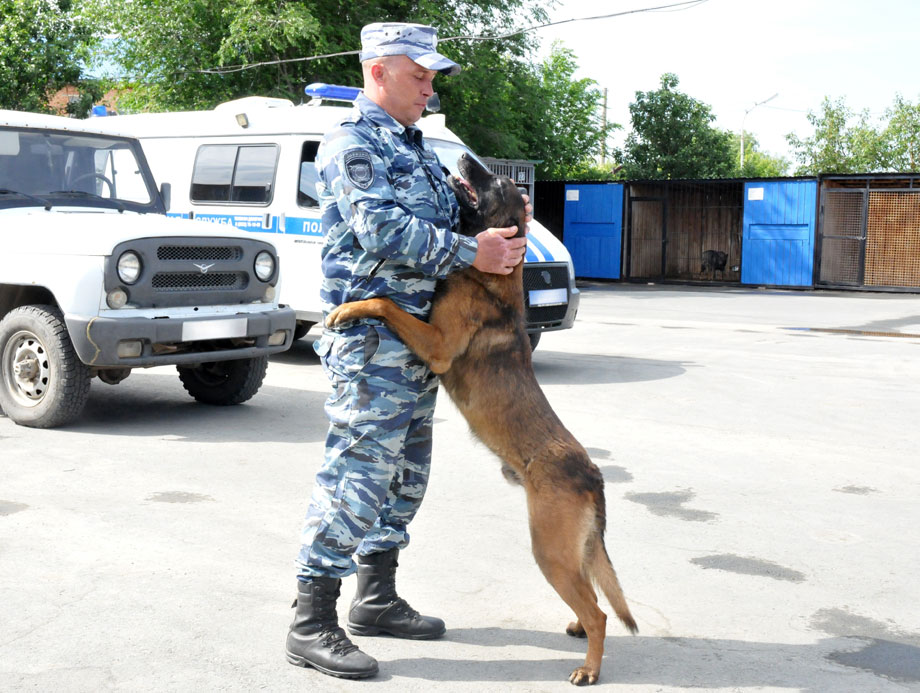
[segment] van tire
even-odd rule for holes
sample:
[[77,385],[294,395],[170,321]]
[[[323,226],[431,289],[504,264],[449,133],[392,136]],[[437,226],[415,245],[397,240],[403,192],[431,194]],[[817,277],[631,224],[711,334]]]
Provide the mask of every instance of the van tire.
[[177,366],[180,380],[185,390],[196,400],[203,403],[219,406],[226,406],[239,404],[248,400],[256,394],[262,385],[268,367],[268,356],[256,357],[256,358],[205,363],[192,367]]
[[304,321],[297,321],[293,333],[293,342],[302,339],[310,330],[315,324],[314,322]]
[[27,305],[13,309],[0,322],[0,408],[16,424],[36,428],[50,428],[66,424],[79,416],[88,399],[92,374],[90,368],[79,360],[69,336],[60,309],[50,305]]
[[531,351],[535,351],[540,341],[542,333],[538,332],[528,333],[528,338],[530,343]]

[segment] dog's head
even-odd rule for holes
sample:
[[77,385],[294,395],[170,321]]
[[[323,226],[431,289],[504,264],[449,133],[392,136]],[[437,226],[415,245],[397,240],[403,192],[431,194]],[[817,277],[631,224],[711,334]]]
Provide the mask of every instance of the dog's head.
[[449,177],[448,182],[455,194],[459,203],[461,221],[460,230],[464,235],[473,236],[488,228],[518,226],[517,236],[523,236],[525,232],[524,217],[524,202],[520,192],[510,178],[493,174],[470,155],[464,153],[458,161],[458,167],[462,178]]

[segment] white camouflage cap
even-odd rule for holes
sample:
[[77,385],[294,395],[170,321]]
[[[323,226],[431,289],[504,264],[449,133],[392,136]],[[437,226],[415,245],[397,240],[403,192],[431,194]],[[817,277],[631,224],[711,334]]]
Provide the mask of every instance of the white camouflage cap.
[[437,52],[437,30],[433,27],[419,24],[401,23],[374,23],[364,26],[361,33],[362,48],[359,57],[362,62],[377,57],[396,55],[406,55],[422,67],[450,76],[458,74],[462,69],[459,65]]

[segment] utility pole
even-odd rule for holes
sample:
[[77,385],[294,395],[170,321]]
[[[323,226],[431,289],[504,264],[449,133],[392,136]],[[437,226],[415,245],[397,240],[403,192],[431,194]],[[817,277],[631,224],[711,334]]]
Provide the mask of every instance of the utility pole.
[[608,90],[605,86],[603,93],[602,126],[603,139],[602,140],[601,163],[602,167],[606,161],[607,117],[607,100]]
[[766,103],[774,99],[778,96],[778,92],[770,97],[762,101],[756,103],[751,107],[745,111],[741,127],[740,150],[740,167],[743,176],[744,158],[745,149],[744,144],[745,133],[744,128],[744,123],[747,115],[757,107]]

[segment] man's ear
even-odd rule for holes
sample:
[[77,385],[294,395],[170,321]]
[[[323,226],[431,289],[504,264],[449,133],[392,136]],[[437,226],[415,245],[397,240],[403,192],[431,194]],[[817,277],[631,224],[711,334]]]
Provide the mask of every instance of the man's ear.
[[382,85],[386,71],[384,65],[378,62],[371,65],[370,72],[372,78],[377,85]]

